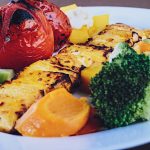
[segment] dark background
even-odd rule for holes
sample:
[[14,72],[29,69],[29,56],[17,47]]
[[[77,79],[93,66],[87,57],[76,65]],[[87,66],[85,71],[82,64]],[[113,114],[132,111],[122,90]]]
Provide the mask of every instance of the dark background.
[[[77,1],[69,0],[52,0],[50,1],[58,5],[59,6],[69,5],[70,4],[75,3],[80,6],[116,6],[133,7],[146,8],[150,9],[150,0],[75,0]],[[138,147],[131,149],[129,150],[150,150],[150,144],[146,144],[146,145]],[[6,4],[9,0],[0,0],[0,5],[2,5]],[[146,14],[149,15],[150,15],[150,14]],[[94,150],[94,146],[93,149]]]
[[[78,4],[80,6],[122,6],[135,7],[150,8],[150,0],[52,0],[50,1],[60,6],[68,5],[74,3]],[[0,0],[0,4],[4,4],[10,1],[11,0]]]
[[51,0],[51,2],[53,2],[58,5],[61,6],[62,6],[74,3],[78,4],[80,6],[122,6],[135,7],[150,8],[150,0],[74,0],[76,1],[70,0]]

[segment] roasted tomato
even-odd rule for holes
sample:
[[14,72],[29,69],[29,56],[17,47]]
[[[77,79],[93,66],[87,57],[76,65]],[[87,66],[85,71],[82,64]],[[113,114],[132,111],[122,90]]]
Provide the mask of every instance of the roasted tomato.
[[42,11],[41,10],[37,10],[37,8],[26,5],[22,3],[20,3],[12,2],[3,7],[0,8],[0,33],[1,31],[0,38],[0,68],[9,68],[17,70],[19,70],[28,65],[40,59],[45,59],[49,58],[52,54],[54,49],[54,41],[53,28],[47,20]]
[[21,1],[26,1],[26,3],[27,3],[43,11],[43,12],[50,24],[52,24],[53,29],[54,33],[55,45],[55,51],[59,50],[66,42],[70,35],[71,31],[71,27],[68,17],[58,8],[60,7],[58,7],[52,3],[51,3],[46,0],[23,0]]

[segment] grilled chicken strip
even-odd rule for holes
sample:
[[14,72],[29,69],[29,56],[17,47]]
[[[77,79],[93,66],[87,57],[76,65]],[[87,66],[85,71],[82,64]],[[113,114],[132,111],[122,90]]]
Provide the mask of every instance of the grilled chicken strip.
[[[83,45],[70,45],[72,46],[68,46],[68,47],[63,49],[60,54],[65,57],[66,53],[68,56],[68,54],[72,56],[72,58],[76,59],[76,61],[80,63],[85,68],[90,66],[95,63],[99,63],[100,64],[106,62],[107,59],[105,55],[106,51],[103,49],[99,49],[95,47]],[[58,56],[59,58],[59,55]]]
[[138,30],[134,28],[124,24],[112,24],[114,25],[109,25],[101,32],[97,35],[92,38],[89,42],[88,44],[91,45],[100,47],[109,48],[114,48],[116,45],[117,44],[121,42],[127,42],[130,46],[134,46],[134,44],[138,42],[142,39],[139,33],[143,32],[140,30]]

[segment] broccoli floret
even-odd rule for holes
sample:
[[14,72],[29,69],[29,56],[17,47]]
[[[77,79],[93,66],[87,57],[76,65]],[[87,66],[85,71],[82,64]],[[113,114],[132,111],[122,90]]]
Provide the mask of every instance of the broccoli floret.
[[96,109],[98,114],[104,122],[105,125],[109,128],[119,127],[128,125],[136,122],[150,120],[150,61],[149,57],[142,54],[138,55],[134,50],[125,43],[121,43],[118,47],[120,52],[116,57],[112,59],[112,62],[108,62],[104,64],[102,71],[98,74],[92,79],[90,84],[91,94],[91,101],[93,105]]

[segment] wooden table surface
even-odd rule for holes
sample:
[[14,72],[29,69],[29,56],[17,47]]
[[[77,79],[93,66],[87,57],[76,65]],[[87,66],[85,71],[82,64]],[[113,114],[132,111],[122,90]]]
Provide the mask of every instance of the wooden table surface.
[[[58,5],[59,6],[69,5],[70,4],[75,3],[80,6],[120,6],[133,7],[146,8],[150,9],[150,0],[73,0],[75,1],[71,0],[52,0],[50,1]],[[150,144],[147,144],[145,145],[131,149],[129,150],[150,150]],[[2,5],[6,4],[9,0],[0,0],[0,5]],[[94,148],[92,149],[94,150]]]

